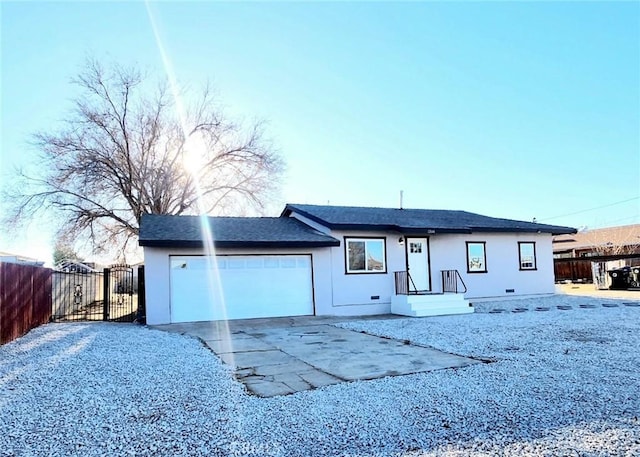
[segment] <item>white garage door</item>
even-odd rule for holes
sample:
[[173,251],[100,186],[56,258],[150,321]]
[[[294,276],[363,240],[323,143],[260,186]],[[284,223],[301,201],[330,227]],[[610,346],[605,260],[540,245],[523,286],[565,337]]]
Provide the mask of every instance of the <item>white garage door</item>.
[[228,319],[235,319],[305,315],[313,315],[313,304],[311,259],[309,255],[272,255],[266,256],[170,256],[171,276],[171,322],[189,322]]

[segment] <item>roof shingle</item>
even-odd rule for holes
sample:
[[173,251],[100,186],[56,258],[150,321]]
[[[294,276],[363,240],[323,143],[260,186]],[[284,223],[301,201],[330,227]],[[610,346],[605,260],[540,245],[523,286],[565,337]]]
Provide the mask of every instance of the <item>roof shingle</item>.
[[640,224],[635,224],[631,225],[619,226],[587,230],[570,235],[561,235],[553,238],[553,248],[554,252],[561,252],[573,250],[594,249],[599,249],[617,247],[621,247],[640,246]]
[[165,247],[203,247],[202,225],[203,221],[211,230],[214,246],[219,247],[312,247],[339,246],[340,242],[334,238],[320,232],[293,218],[223,217],[159,215],[144,214],[140,226],[139,242],[140,246]]
[[391,230],[406,233],[461,233],[484,232],[512,232],[564,234],[577,232],[574,228],[490,217],[464,211],[448,210],[410,209],[357,207],[291,204],[287,204],[281,216],[287,216],[294,212],[332,229],[355,230],[359,229],[372,230]]

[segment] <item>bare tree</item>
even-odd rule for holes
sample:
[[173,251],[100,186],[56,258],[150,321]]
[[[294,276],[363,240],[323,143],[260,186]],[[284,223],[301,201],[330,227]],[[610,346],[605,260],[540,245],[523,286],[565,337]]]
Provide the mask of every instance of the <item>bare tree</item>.
[[58,240],[54,246],[53,257],[53,261],[54,265],[58,265],[64,261],[77,261],[82,262],[84,259],[78,255],[74,248],[71,244]]
[[633,254],[640,252],[640,226],[636,225],[612,227],[604,229],[599,229],[589,230],[582,233],[583,238],[585,243],[589,245],[595,255],[604,256],[611,256]]
[[82,89],[60,131],[36,133],[34,142],[41,155],[36,174],[20,170],[18,183],[4,193],[11,207],[10,222],[15,224],[30,218],[37,212],[50,210],[59,216],[63,231],[87,234],[95,246],[108,245],[126,249],[128,243],[137,237],[141,216],[146,213],[163,214],[235,214],[248,207],[259,209],[278,187],[284,165],[280,156],[265,138],[263,124],[256,121],[247,128],[226,118],[215,102],[208,87],[194,101],[186,102],[171,95],[166,84],[148,86],[148,80],[135,68],[126,68],[116,65],[107,68],[91,59],[73,82]]

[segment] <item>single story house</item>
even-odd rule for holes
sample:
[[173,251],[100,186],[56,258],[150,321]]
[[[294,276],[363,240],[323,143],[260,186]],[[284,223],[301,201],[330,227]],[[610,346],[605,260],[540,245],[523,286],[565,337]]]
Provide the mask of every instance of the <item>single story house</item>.
[[73,273],[90,273],[100,271],[96,266],[95,262],[82,262],[78,260],[65,259],[58,262],[55,266],[55,270],[64,272]]
[[43,266],[45,262],[31,257],[5,252],[0,252],[0,262],[9,263],[21,264],[25,265],[38,266]]
[[328,206],[287,204],[280,216],[268,218],[144,215],[141,222],[139,241],[144,250],[146,286],[147,323],[154,324],[231,319],[307,315],[364,315],[394,313],[411,316],[465,313],[474,311],[468,300],[490,297],[526,296],[554,293],[552,235],[575,233],[573,228],[489,217],[462,211]]

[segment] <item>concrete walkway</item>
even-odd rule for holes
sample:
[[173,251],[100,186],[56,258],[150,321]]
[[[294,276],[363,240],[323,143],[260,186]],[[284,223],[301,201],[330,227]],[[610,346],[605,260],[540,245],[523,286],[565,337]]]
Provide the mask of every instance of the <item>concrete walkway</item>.
[[[400,341],[369,335],[335,327],[329,324],[355,319],[330,317],[296,317],[292,318],[257,319],[223,322],[206,322],[163,325],[154,328],[193,335],[201,339],[226,363],[235,368],[236,378],[245,384],[248,390],[261,397],[282,395],[338,383],[343,381],[366,380],[471,365],[479,361]],[[375,316],[376,319],[398,317],[394,316]]]
[[570,295],[588,296],[593,297],[615,299],[621,299],[640,300],[640,290],[598,290],[594,284],[572,284],[556,284],[556,293]]

